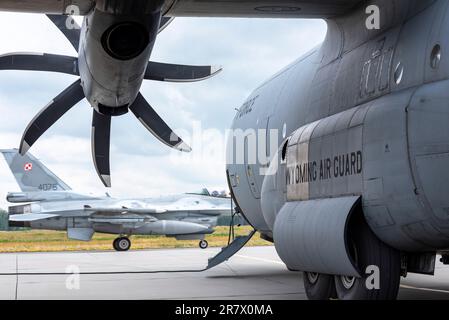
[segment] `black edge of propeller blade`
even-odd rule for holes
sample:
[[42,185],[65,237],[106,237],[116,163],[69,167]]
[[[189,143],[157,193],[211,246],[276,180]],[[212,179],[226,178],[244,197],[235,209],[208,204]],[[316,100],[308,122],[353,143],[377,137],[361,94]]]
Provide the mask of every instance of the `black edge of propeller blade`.
[[148,65],[144,76],[145,80],[150,80],[170,82],[193,82],[205,80],[210,78],[216,75],[222,71],[222,67],[218,66],[195,66],[172,64],[162,63],[149,61]]
[[78,80],[60,94],[37,114],[29,124],[24,133],[21,142],[19,151],[21,155],[26,154],[30,147],[57,121],[68,111],[85,97],[81,84],[81,80]]
[[78,53],[79,48],[81,29],[79,25],[73,20],[73,17],[65,15],[59,15],[47,14],[47,16],[53,23],[64,35],[69,41]]
[[13,53],[13,54],[0,55],[0,70],[9,70],[32,71],[42,71],[55,72],[79,76],[78,62],[78,58],[68,56],[39,53]]
[[190,152],[191,148],[178,136],[172,130],[156,112],[146,100],[140,92],[134,103],[130,107],[130,109],[143,125],[158,139],[163,143],[170,147],[178,150],[184,152]]
[[111,121],[111,116],[106,116],[101,114],[94,110],[93,112],[92,131],[91,144],[92,142],[92,154],[95,167],[98,174],[101,180],[106,187],[111,187],[110,166],[110,143]]

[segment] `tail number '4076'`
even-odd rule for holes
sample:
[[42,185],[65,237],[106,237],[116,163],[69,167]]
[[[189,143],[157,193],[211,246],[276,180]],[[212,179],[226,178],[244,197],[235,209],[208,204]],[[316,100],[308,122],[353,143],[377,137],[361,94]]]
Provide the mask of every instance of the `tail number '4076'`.
[[56,184],[40,184],[38,188],[39,190],[44,191],[57,191],[58,189],[58,185]]

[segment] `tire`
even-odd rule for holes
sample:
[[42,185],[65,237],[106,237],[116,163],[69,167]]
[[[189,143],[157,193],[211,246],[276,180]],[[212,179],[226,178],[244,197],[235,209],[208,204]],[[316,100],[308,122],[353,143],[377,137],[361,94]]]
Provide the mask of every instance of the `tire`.
[[129,238],[123,237],[115,240],[116,242],[117,251],[124,252],[129,250],[131,246],[131,240],[130,242]]
[[334,277],[330,275],[326,275],[322,274],[303,272],[303,278],[304,286],[307,296],[309,300],[329,300],[333,298],[336,298]]
[[[352,230],[351,239],[351,243],[353,244],[356,261],[362,276],[361,278],[354,278],[338,276],[334,277],[337,295],[340,300],[395,300],[398,294],[400,282],[401,274],[400,252],[388,246],[379,240],[371,230],[365,221],[362,215],[362,219],[358,219]],[[368,274],[366,272],[368,266],[377,266],[379,269],[379,288],[370,290],[366,286],[367,278],[371,276],[370,281],[371,283],[372,273]]]
[[199,243],[199,247],[202,249],[207,249],[208,247],[208,242],[205,240],[201,240]]
[[115,239],[114,239],[113,243],[113,247],[116,251],[120,251],[118,246],[117,243],[119,238]]

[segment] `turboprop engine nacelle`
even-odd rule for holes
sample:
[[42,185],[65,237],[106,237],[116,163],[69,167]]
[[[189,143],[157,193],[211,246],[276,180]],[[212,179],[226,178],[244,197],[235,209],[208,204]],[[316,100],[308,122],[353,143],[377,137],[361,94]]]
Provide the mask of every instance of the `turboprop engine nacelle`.
[[114,14],[96,9],[84,19],[82,28],[79,55],[79,67],[81,78],[81,82],[86,98],[97,111],[105,115],[120,115],[126,113],[129,107],[135,100],[139,92],[154,44],[159,26],[161,17],[160,11],[138,15]]

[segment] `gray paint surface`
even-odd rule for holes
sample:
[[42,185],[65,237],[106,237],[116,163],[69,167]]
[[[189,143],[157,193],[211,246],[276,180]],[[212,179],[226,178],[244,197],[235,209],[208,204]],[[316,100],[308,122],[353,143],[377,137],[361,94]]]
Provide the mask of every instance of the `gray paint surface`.
[[[339,275],[344,274],[349,276],[360,277],[360,272],[350,256],[346,230],[350,216],[360,197],[344,197],[331,199],[287,202],[282,208],[277,217],[273,232],[277,252],[282,259],[290,269],[312,272],[317,272],[321,274],[332,274]],[[297,246],[290,246],[293,242]]]
[[[365,26],[365,6],[356,7],[346,14],[328,20],[328,34],[322,45],[302,57],[256,89],[246,101],[256,98],[251,112],[243,115],[238,113],[234,120],[233,129],[257,128],[256,121],[270,115],[269,128],[281,131],[286,125],[288,140],[285,181],[278,183],[279,177],[257,175],[251,179],[263,186],[262,199],[254,197],[246,182],[246,165],[228,164],[229,174],[240,178],[240,183],[232,186],[236,199],[247,218],[257,229],[271,235],[280,211],[281,202],[335,198],[354,195],[361,196],[364,214],[371,228],[380,239],[396,249],[406,252],[438,251],[442,252],[449,248],[447,221],[448,204],[446,188],[449,147],[447,95],[449,84],[449,56],[441,52],[440,60],[435,67],[431,62],[436,45],[447,48],[447,27],[449,23],[448,1],[388,1],[378,0],[370,3],[379,6],[382,14],[381,30],[368,30]],[[352,174],[352,166],[337,176],[321,178],[322,161],[331,160],[331,174],[335,167],[334,158],[346,155],[352,165],[352,153],[360,154],[362,161],[361,171]],[[316,175],[294,184],[288,184],[302,165],[316,167]],[[296,241],[277,245],[279,250],[299,250],[301,244]],[[278,142],[281,147],[286,141],[281,135]],[[256,173],[262,165],[258,164],[252,169]],[[286,229],[278,230],[273,233],[284,234]],[[287,184],[287,196],[282,196]]]
[[[292,18],[305,17],[309,18],[316,17],[326,17],[333,16],[344,13],[360,2],[360,0],[337,0],[333,1],[323,0],[306,1],[302,0],[223,0],[219,1],[211,0],[165,0],[163,6],[163,12],[169,16],[188,16],[243,17],[271,17]],[[0,11],[7,11],[62,14],[66,12],[67,6],[76,5],[80,7],[80,14],[85,15],[95,6],[96,1],[99,7],[103,9],[113,10],[121,5],[114,2],[103,0],[94,1],[90,0],[28,0],[22,1],[18,6],[17,1],[9,0],[2,0],[0,3]]]

